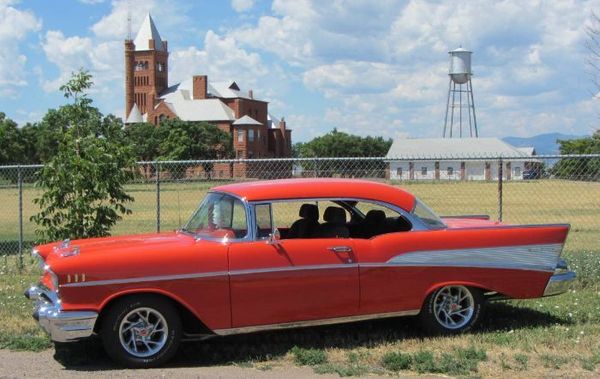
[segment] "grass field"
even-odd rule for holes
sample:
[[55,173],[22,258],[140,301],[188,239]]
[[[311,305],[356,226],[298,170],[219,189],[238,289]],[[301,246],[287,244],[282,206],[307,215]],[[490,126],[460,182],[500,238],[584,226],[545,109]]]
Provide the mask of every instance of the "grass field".
[[[340,376],[378,374],[440,373],[454,376],[511,377],[599,377],[600,371],[600,183],[552,181],[512,182],[504,184],[504,221],[514,223],[541,223],[564,222],[571,223],[572,227],[565,254],[572,268],[577,271],[579,280],[575,288],[567,294],[550,298],[490,303],[480,329],[462,336],[437,338],[426,337],[419,331],[415,320],[408,318],[383,320],[215,339],[198,344],[185,344],[177,364],[196,365],[232,364],[264,370],[279,366],[300,365],[310,366],[318,373],[336,373]],[[0,256],[0,348],[39,350],[51,347],[50,341],[40,330],[30,316],[31,304],[22,295],[24,289],[37,280],[39,273],[33,261],[26,255],[24,269],[19,273],[15,256]],[[494,219],[498,214],[496,183],[461,182],[457,183],[403,183],[402,186],[413,192],[442,215],[467,214],[490,214]],[[161,184],[161,217],[163,230],[174,229],[184,222],[212,184]],[[129,185],[129,190],[136,200],[132,205],[133,214],[120,222],[114,230],[115,234],[155,231],[156,225],[156,194],[154,185]],[[13,239],[16,234],[16,190],[0,189],[0,240]],[[104,356],[100,350],[86,345],[73,348],[65,359],[84,363]],[[27,219],[35,210],[30,204],[37,191],[28,187],[23,194]],[[26,223],[27,239],[34,239],[32,224]]]
[[[576,251],[598,249],[600,236],[600,183],[554,180],[505,182],[503,190],[503,221],[510,223],[570,223],[572,227],[566,248],[567,251]],[[412,192],[422,199],[440,215],[487,214],[496,220],[498,216],[498,192],[497,183],[489,182],[405,182],[397,184]],[[161,231],[174,230],[183,224],[211,186],[217,185],[213,182],[200,182],[196,183],[161,183],[160,202]],[[133,184],[128,186],[128,192],[136,199],[130,206],[133,212],[117,224],[113,231],[115,235],[139,233],[156,231],[156,184]],[[0,188],[0,241],[18,241],[18,192],[13,188]],[[32,200],[39,195],[39,190],[27,186],[23,192],[24,215],[24,236],[26,241],[35,241],[35,225],[28,220],[38,210]],[[0,246],[0,253],[14,253],[17,251],[2,251]]]

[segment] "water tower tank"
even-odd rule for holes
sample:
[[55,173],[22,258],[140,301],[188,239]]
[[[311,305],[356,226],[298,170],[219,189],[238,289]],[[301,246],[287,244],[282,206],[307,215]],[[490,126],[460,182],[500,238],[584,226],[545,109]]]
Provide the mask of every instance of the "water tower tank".
[[466,83],[471,75],[471,56],[472,52],[462,48],[458,48],[454,50],[449,52],[450,58],[450,65],[449,74],[451,78],[454,82],[458,84],[462,84]]

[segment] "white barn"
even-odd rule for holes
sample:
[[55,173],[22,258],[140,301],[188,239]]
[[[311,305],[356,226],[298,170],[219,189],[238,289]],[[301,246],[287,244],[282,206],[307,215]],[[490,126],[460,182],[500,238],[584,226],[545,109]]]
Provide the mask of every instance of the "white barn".
[[507,180],[522,180],[524,171],[530,168],[532,163],[536,161],[533,157],[536,153],[533,148],[518,148],[510,145],[497,138],[432,138],[428,139],[395,139],[386,156],[389,170],[389,179],[394,180],[498,180],[498,158],[503,158],[503,178]]

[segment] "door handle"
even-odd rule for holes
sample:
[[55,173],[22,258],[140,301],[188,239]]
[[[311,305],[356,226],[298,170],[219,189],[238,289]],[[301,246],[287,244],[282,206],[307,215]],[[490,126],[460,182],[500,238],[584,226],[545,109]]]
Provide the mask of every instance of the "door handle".
[[328,251],[329,250],[335,253],[349,253],[353,251],[351,247],[347,246],[335,246],[333,247],[328,247]]

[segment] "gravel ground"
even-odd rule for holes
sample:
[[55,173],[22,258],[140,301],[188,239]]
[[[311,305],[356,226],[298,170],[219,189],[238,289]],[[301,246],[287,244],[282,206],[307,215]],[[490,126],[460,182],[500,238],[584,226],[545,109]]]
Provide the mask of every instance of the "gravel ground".
[[226,366],[195,367],[193,366],[160,368],[144,370],[121,369],[114,366],[109,362],[102,360],[96,365],[83,365],[65,366],[57,361],[54,356],[54,350],[50,349],[39,353],[27,352],[17,352],[5,350],[0,350],[0,378],[104,378],[108,377],[131,378],[280,378],[285,377],[290,379],[316,377],[323,379],[338,378],[338,375],[316,375],[310,367],[295,367],[275,366],[266,371],[253,368],[246,368],[232,365]]

